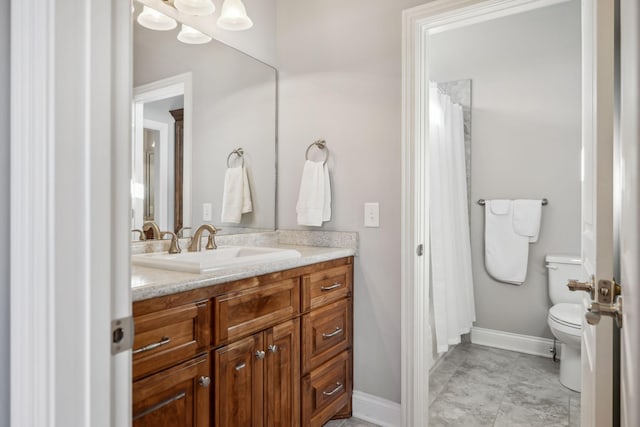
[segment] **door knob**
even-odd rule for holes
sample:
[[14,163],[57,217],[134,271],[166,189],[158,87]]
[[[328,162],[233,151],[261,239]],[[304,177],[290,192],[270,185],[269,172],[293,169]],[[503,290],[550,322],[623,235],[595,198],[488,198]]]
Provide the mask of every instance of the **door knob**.
[[613,304],[605,304],[598,302],[593,302],[589,308],[585,316],[587,323],[594,325],[598,324],[602,315],[603,315],[615,318],[617,327],[622,328],[622,296],[618,296]]
[[593,279],[588,282],[580,282],[576,280],[571,280],[567,283],[567,287],[568,287],[570,291],[584,291],[590,293],[591,299],[595,299],[595,287]]
[[274,344],[272,344],[268,346],[268,350],[272,353],[276,353],[278,350],[278,346]]
[[266,351],[258,350],[255,353],[255,357],[260,360],[265,358],[266,353],[264,352]]

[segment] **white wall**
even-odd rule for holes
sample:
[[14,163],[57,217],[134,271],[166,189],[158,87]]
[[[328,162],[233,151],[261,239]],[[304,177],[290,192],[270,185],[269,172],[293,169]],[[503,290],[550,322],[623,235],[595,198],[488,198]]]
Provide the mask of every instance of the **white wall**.
[[[477,319],[476,326],[532,336],[552,337],[546,321],[549,304],[544,256],[548,253],[580,253],[580,120],[581,98],[580,41],[580,7],[578,0],[567,3],[449,31],[433,36],[431,48],[430,78],[436,82],[472,78],[472,129],[471,238]],[[551,203],[543,209],[542,225],[539,241],[530,245],[528,272],[525,284],[518,286],[501,283],[489,277],[484,266],[484,209],[475,203],[479,198],[540,198],[547,197]]]
[[[279,77],[278,228],[297,230],[295,208],[306,147],[315,140],[324,137],[331,154],[330,163],[333,185],[333,217],[322,229],[358,231],[360,240],[360,254],[355,263],[354,363],[355,389],[398,402],[400,398],[400,327],[401,127],[401,10],[426,2],[422,0],[360,0],[342,1],[277,0],[277,45]],[[363,228],[363,206],[365,202],[380,202],[380,228]]]
[[10,154],[9,101],[9,81],[10,57],[9,42],[10,26],[9,22],[10,14],[10,0],[1,0],[0,9],[4,11],[0,16],[0,138],[0,234],[5,236],[4,240],[5,244],[0,245],[0,425],[8,426],[10,418],[10,403],[9,399],[10,393],[9,375],[10,355],[9,323],[10,319],[9,304],[9,285],[10,273],[8,236],[9,236],[10,206],[10,181],[9,158]]

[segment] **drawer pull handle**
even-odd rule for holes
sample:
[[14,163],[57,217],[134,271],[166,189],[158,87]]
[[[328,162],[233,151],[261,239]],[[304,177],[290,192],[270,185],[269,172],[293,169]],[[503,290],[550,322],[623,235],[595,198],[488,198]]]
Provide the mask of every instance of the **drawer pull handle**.
[[336,327],[335,331],[330,333],[323,333],[322,335],[323,339],[328,339],[333,337],[343,332],[343,329],[339,327]]
[[328,397],[333,395],[342,389],[343,389],[343,383],[342,385],[339,381],[338,383],[337,381],[336,386],[331,392],[323,391],[323,395]]
[[330,291],[334,289],[338,288],[342,286],[342,283],[338,282],[335,282],[333,285],[329,286],[323,286],[320,288],[322,292]]
[[148,345],[135,350],[133,350],[132,354],[136,354],[141,353],[152,350],[167,344],[171,341],[169,337],[163,336],[159,342],[151,344]]
[[246,367],[246,363],[244,362],[241,363],[235,366],[235,370],[238,371],[239,371],[244,368]]
[[135,421],[146,416],[147,415],[173,403],[183,398],[185,398],[186,394],[185,392],[182,392],[174,396],[148,408],[141,412],[133,416],[132,421]]
[[276,353],[278,350],[278,346],[274,344],[272,344],[268,346],[268,350],[272,353]]
[[211,382],[210,378],[205,376],[201,376],[198,381],[199,385],[206,388],[207,387],[209,386]]

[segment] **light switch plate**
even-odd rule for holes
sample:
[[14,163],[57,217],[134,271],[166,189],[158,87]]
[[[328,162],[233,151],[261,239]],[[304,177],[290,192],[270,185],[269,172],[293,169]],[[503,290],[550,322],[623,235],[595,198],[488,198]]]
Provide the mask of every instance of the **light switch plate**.
[[212,204],[210,203],[203,203],[202,208],[202,220],[205,221],[211,221],[212,219]]
[[364,203],[364,227],[379,227],[379,203],[375,202],[376,203]]

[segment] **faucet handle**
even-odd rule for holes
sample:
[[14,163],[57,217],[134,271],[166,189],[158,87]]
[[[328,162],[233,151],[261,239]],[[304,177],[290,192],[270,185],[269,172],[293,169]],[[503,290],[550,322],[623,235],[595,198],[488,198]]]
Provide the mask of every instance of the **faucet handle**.
[[132,228],[131,233],[139,233],[139,237],[138,241],[142,241],[146,240],[144,232],[140,229],[133,229]]
[[164,235],[169,234],[171,237],[171,242],[168,251],[169,254],[174,254],[181,253],[181,249],[179,245],[178,239],[176,234],[170,231],[163,231],[160,233],[162,238]]
[[206,247],[207,250],[210,250],[217,249],[217,245],[215,242],[215,237],[214,239],[215,234],[213,233],[209,233],[208,235],[208,239]]

